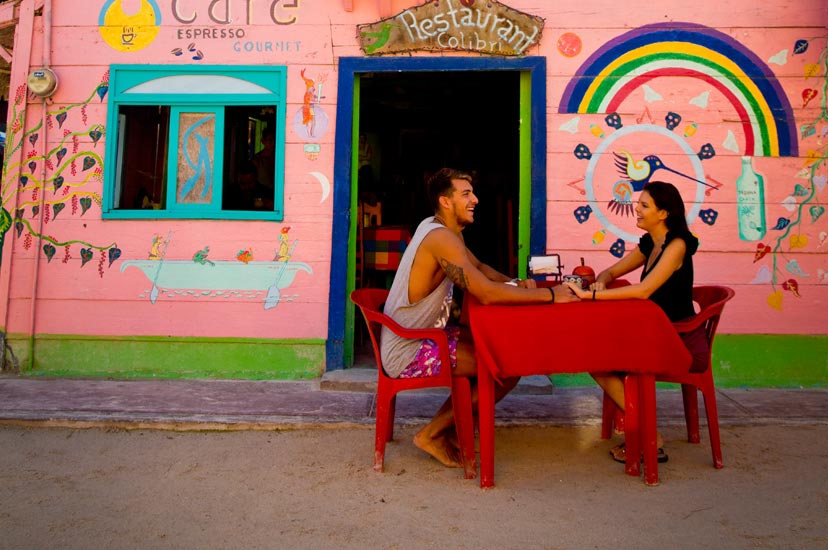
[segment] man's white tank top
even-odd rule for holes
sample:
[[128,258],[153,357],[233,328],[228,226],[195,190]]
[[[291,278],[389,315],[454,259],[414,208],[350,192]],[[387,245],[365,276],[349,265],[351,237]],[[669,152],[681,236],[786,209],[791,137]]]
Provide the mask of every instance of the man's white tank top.
[[[425,236],[432,230],[445,227],[430,216],[421,222],[404,253],[397,271],[384,308],[384,313],[388,315],[403,327],[415,329],[420,328],[444,328],[448,320],[452,298],[453,283],[447,276],[428,296],[413,304],[409,302],[408,291],[412,265],[417,251]],[[413,361],[423,340],[401,338],[383,326],[381,336],[381,353],[384,369],[389,376],[396,377]]]

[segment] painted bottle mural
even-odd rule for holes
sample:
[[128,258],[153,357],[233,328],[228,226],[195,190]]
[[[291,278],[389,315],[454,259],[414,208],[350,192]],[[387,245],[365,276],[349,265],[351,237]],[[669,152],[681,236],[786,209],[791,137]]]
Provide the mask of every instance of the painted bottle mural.
[[739,236],[742,241],[756,241],[761,239],[766,233],[764,194],[764,177],[753,170],[752,157],[742,156],[742,171],[736,182],[737,207]]

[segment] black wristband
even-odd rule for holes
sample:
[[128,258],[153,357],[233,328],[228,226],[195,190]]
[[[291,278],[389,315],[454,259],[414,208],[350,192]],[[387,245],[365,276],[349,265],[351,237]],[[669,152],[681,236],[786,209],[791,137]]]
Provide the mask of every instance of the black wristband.
[[592,301],[595,301],[596,299],[596,290],[598,289],[593,288],[592,299]]
[[555,296],[554,291],[552,287],[547,287],[548,291],[549,290],[552,297],[552,302],[554,305],[555,301]]

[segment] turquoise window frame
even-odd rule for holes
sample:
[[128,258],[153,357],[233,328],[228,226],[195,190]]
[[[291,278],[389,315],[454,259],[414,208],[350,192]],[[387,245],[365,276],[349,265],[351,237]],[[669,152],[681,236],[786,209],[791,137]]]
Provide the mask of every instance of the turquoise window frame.
[[[106,219],[239,219],[283,221],[284,216],[284,194],[287,66],[208,65],[190,66],[166,65],[128,65],[112,64],[110,68],[109,94],[110,98],[107,116],[107,135],[111,137],[106,140],[102,217]],[[272,211],[247,211],[221,210],[221,198],[223,166],[224,108],[244,105],[273,105],[275,109],[275,130],[274,207]],[[169,106],[171,110],[168,161],[166,208],[162,210],[114,208],[117,171],[105,169],[118,163],[118,135],[119,113],[121,105]],[[178,113],[187,111],[212,112],[217,113],[216,126],[213,201],[208,204],[179,204],[176,195],[174,162],[178,157]],[[181,91],[175,82],[178,77],[196,78],[210,85]]]

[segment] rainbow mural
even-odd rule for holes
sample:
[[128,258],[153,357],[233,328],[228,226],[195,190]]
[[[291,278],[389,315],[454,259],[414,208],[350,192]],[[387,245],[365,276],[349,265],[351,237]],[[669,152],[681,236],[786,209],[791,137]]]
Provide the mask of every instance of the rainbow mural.
[[613,113],[632,92],[652,79],[662,76],[687,76],[703,80],[723,94],[739,114],[745,134],[745,155],[762,156],[794,156],[798,154],[797,133],[791,106],[776,78],[768,66],[754,54],[734,39],[714,29],[691,23],[649,24],[626,33],[606,43],[584,62],[566,88],[559,106],[560,113]]

